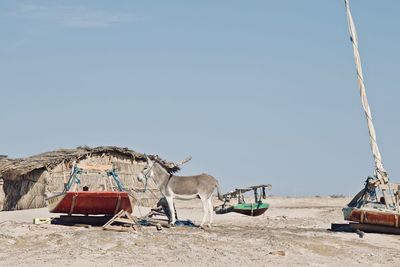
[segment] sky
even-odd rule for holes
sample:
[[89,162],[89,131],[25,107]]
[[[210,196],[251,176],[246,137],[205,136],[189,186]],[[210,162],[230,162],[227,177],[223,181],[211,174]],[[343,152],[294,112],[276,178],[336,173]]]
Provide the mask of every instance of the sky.
[[[263,183],[272,183],[271,194],[292,196],[344,194],[353,195],[361,189],[366,178],[374,169],[367,128],[360,102],[351,44],[349,40],[344,4],[342,0],[218,1],[10,1],[0,0],[0,153],[13,158],[25,157],[47,151],[84,145],[92,146],[111,145],[126,147],[142,153],[154,154],[171,161],[178,161],[190,155],[194,158],[184,165],[180,174],[187,175],[209,173],[218,179],[223,191]],[[358,32],[366,86],[383,161],[392,182],[400,182],[400,166],[398,162],[400,147],[399,101],[400,93],[396,80],[400,70],[399,1],[350,0]]]

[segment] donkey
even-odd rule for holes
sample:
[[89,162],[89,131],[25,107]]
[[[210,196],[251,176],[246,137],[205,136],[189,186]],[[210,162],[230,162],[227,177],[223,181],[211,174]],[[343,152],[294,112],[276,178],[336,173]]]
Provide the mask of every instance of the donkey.
[[[200,227],[203,228],[208,212],[209,216],[209,223],[206,225],[211,228],[213,221],[213,216],[212,195],[216,188],[217,189],[218,197],[222,201],[222,197],[219,191],[219,185],[217,180],[213,177],[207,174],[203,174],[192,176],[176,176],[168,172],[165,167],[156,160],[153,161],[147,157],[147,165],[137,178],[140,182],[152,178],[168,202],[168,206],[172,214],[175,214],[174,199],[175,198],[187,200],[197,198],[197,197],[201,199],[203,205],[204,215]],[[175,224],[176,220],[174,215],[169,218],[171,226]]]

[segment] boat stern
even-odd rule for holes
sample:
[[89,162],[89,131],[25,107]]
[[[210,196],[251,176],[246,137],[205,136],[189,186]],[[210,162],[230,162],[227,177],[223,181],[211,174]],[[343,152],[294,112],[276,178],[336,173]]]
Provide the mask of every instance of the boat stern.
[[350,221],[351,219],[350,220],[352,212],[354,209],[354,207],[352,207],[346,206],[346,207],[342,209],[344,220],[346,220]]

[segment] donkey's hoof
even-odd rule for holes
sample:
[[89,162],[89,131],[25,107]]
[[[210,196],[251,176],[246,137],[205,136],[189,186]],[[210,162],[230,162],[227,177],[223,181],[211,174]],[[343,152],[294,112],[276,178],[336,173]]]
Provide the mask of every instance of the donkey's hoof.
[[171,227],[175,227],[177,225],[174,223],[169,223],[168,225],[171,229]]

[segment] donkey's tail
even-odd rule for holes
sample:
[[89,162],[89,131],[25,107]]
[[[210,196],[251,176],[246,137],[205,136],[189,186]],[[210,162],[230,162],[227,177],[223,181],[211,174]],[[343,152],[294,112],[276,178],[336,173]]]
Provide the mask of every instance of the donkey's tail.
[[217,186],[217,195],[219,200],[224,201],[222,194],[220,193],[219,186]]

